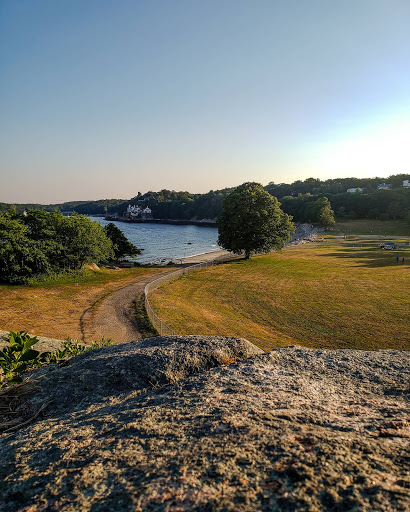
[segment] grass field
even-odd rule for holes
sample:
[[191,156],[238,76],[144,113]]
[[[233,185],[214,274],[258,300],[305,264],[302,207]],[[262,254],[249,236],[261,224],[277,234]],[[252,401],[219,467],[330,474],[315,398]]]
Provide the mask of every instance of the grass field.
[[377,235],[381,237],[402,236],[410,237],[410,224],[409,224],[402,220],[388,220],[384,221],[369,219],[345,220],[338,220],[333,228],[334,231],[340,231],[346,234],[359,235]]
[[[375,242],[344,243],[328,238],[326,242],[288,248],[282,253],[255,257],[247,261],[241,260],[191,273],[158,289],[150,295],[150,302],[163,321],[180,334],[206,334],[244,337],[266,350],[285,345],[296,344],[317,348],[351,348],[372,350],[381,348],[410,349],[410,251],[408,247],[395,251],[382,251]],[[395,263],[397,254],[401,263]]]
[[153,274],[163,272],[165,269],[145,268],[140,268],[113,270],[104,268],[99,271],[86,270],[82,276],[61,278],[32,286],[16,286],[0,285],[0,330],[25,330],[33,334],[63,339],[67,337],[77,338],[81,337],[80,318],[84,311],[92,305],[101,297],[121,287]]

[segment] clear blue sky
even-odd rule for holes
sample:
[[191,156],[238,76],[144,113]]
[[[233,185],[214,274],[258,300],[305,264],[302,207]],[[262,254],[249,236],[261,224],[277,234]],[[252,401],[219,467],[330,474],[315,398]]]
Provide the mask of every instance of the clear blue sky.
[[410,0],[203,0],[0,0],[0,202],[59,202],[78,199],[128,198],[145,191],[163,188],[201,192],[240,184],[245,181],[288,182],[313,176],[320,178],[385,176],[410,170]]

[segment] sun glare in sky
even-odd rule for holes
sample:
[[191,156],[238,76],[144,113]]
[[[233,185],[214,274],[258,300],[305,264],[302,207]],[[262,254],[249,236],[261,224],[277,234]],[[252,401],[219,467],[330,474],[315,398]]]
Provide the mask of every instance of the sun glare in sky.
[[387,176],[391,174],[408,173],[410,169],[409,155],[410,139],[410,118],[406,121],[387,118],[372,125],[366,125],[360,128],[349,131],[341,132],[332,140],[311,145],[305,149],[310,160],[311,171],[320,170],[321,174],[325,173],[328,178],[346,176],[346,170],[352,176],[362,177]]

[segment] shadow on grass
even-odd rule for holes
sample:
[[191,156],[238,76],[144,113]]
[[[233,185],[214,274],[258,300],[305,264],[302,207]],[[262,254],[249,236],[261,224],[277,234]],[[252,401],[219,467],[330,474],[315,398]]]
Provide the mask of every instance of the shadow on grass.
[[[346,248],[336,252],[317,255],[323,257],[333,257],[343,259],[355,260],[357,264],[352,266],[361,267],[376,268],[393,266],[397,267],[404,266],[409,266],[410,258],[410,252],[396,250],[398,251],[385,252],[380,249],[366,250],[362,250],[354,248]],[[399,258],[397,262],[397,257]]]

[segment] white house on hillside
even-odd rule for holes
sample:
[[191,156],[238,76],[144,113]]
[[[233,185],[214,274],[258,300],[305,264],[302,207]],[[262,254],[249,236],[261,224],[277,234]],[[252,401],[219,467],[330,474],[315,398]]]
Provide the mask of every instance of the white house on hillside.
[[147,206],[146,208],[142,209],[137,205],[133,205],[129,204],[127,208],[127,214],[126,216],[132,219],[138,219],[136,218],[145,219],[151,219],[152,217],[152,210]]
[[410,188],[410,181],[408,180],[403,180],[403,187],[406,188]]
[[351,188],[347,189],[347,192],[350,193],[354,193],[361,192],[359,193],[363,192],[364,189],[359,187],[355,188]]
[[383,183],[383,184],[378,185],[377,190],[391,189],[392,187],[392,185],[391,184],[387,184]]

